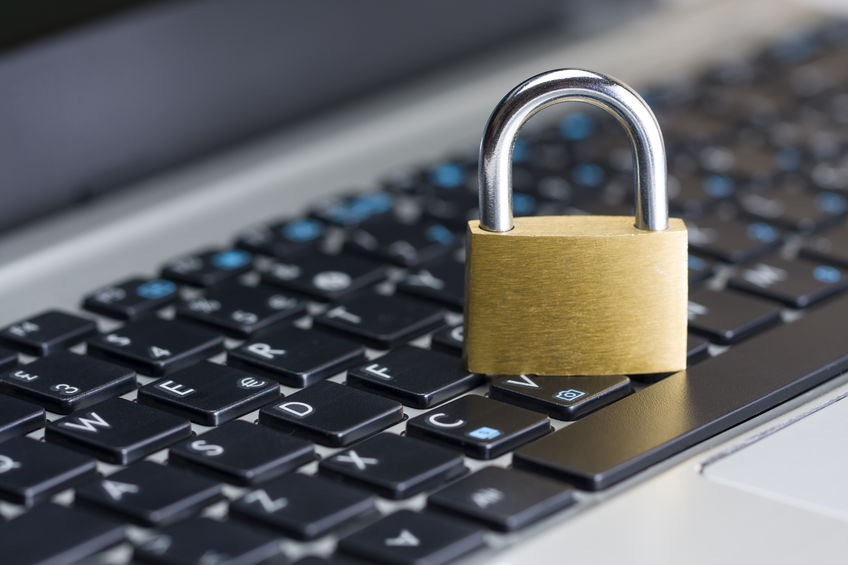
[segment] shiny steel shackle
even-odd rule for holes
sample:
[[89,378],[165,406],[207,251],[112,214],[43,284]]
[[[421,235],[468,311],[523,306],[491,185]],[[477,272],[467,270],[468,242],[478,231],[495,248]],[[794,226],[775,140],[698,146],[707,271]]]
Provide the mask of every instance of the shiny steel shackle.
[[543,73],[529,79],[516,87],[503,98],[490,116],[480,145],[478,174],[481,222],[480,227],[488,231],[505,232],[513,229],[512,200],[512,156],[514,144],[519,130],[528,119],[537,112],[551,105],[568,101],[580,101],[592,104],[605,110],[617,118],[626,131],[633,151],[635,195],[635,224],[637,228],[655,231],[666,230],[668,222],[667,174],[664,140],[655,116],[645,101],[630,87],[606,75],[581,69],[563,69]]

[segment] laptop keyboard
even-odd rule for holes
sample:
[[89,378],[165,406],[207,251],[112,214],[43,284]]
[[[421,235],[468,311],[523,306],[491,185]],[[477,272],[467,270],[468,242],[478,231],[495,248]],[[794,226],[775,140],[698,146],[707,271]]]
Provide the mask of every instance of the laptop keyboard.
[[[232,248],[208,248],[177,258],[163,257],[161,271],[104,282],[73,307],[0,323],[0,515],[0,550],[10,563],[199,563],[445,563],[521,540],[501,534],[568,520],[575,510],[601,502],[585,493],[606,489],[848,370],[848,294],[848,25],[839,22],[780,42],[745,60],[727,62],[690,78],[644,91],[662,125],[668,145],[670,206],[690,227],[689,371],[672,375],[585,377],[500,376],[491,380],[462,370],[463,225],[477,214],[475,153],[471,152],[388,179],[379,190],[317,203],[303,216],[251,227],[234,236]],[[628,143],[617,123],[591,111],[579,111],[524,133],[514,149],[515,214],[632,214],[632,178]]]

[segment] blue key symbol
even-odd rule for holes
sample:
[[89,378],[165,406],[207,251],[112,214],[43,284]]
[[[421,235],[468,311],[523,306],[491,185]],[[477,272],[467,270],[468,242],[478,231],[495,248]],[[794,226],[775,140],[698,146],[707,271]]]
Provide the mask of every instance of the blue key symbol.
[[560,122],[559,127],[560,135],[564,138],[571,141],[576,141],[588,138],[594,133],[595,127],[595,122],[593,118],[586,114],[578,112],[566,115]]
[[578,185],[589,187],[598,187],[604,182],[605,176],[604,170],[598,165],[591,163],[581,163],[574,167],[572,174],[573,178]]
[[815,200],[816,206],[821,210],[832,215],[839,215],[845,213],[846,209],[848,209],[848,201],[841,195],[829,192],[825,192],[818,195]]
[[512,155],[514,163],[520,163],[526,161],[528,157],[529,151],[527,142],[521,139],[515,141],[513,148],[513,155]]
[[177,288],[176,284],[170,281],[163,279],[154,279],[139,285],[136,289],[137,295],[143,298],[153,300],[161,298],[171,294],[175,292]]
[[706,267],[706,261],[700,257],[689,255],[688,258],[688,269],[695,271],[703,271]]
[[468,432],[468,436],[472,437],[476,439],[485,440],[490,440],[495,438],[501,435],[501,431],[497,429],[485,426],[476,429]]
[[820,282],[827,284],[832,284],[840,281],[842,277],[841,272],[837,269],[831,266],[823,265],[816,266],[813,271],[813,277]]
[[459,187],[464,183],[466,176],[466,170],[461,166],[454,163],[446,163],[434,167],[430,172],[429,176],[430,182],[439,187],[451,189]]
[[513,210],[516,215],[530,215],[536,209],[536,199],[532,196],[528,194],[515,192],[513,195]]
[[777,230],[770,225],[762,222],[756,222],[748,226],[746,232],[749,238],[757,240],[766,243],[774,242],[778,236]]
[[586,392],[575,389],[560,390],[555,396],[555,398],[568,402],[572,402],[586,395]]
[[446,245],[452,242],[454,238],[453,234],[449,229],[442,225],[437,224],[429,227],[426,231],[426,235],[428,240]]
[[320,221],[312,219],[303,219],[290,222],[282,228],[282,233],[283,237],[291,241],[309,241],[320,237],[324,232],[324,225]]
[[733,194],[734,190],[734,184],[733,180],[726,176],[720,175],[711,175],[703,181],[703,190],[709,195],[715,198],[725,198]]
[[220,269],[229,270],[237,269],[246,265],[251,262],[252,256],[249,252],[235,249],[234,250],[222,251],[212,256],[211,262],[213,266]]

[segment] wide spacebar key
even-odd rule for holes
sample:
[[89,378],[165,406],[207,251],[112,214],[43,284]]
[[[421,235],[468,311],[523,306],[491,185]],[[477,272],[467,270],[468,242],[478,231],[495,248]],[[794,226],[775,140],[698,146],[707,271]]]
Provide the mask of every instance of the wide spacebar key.
[[843,298],[811,312],[799,320],[779,327],[680,373],[675,374],[549,435],[526,445],[514,453],[513,466],[563,479],[580,488],[590,490],[604,489],[696,444],[726,430],[818,385],[848,369],[848,299]]

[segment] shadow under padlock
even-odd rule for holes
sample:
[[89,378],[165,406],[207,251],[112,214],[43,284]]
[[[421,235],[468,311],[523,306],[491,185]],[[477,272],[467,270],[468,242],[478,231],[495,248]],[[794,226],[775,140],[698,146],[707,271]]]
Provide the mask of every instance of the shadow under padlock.
[[[480,221],[468,221],[463,355],[469,371],[490,374],[581,375],[655,374],[679,371],[686,368],[687,318],[687,231],[683,220],[668,217],[665,150],[660,128],[652,111],[634,90],[614,79],[591,71],[568,69],[539,74],[515,88],[497,105],[486,126],[479,156]],[[627,216],[544,216],[512,218],[511,149],[521,126],[538,110],[565,101],[584,101],[610,112],[623,126],[632,145],[635,181],[635,218]]]

